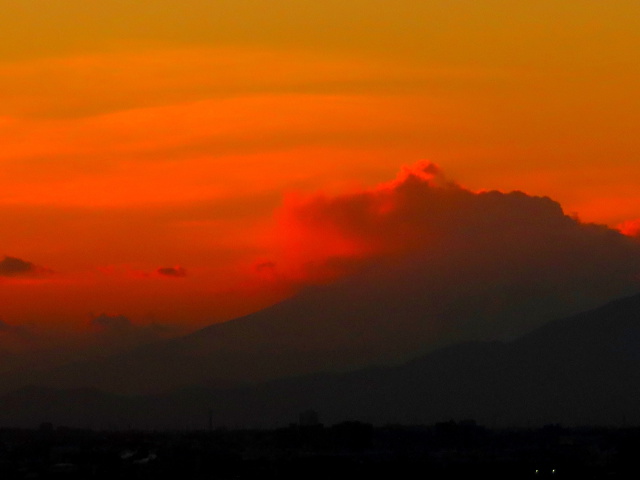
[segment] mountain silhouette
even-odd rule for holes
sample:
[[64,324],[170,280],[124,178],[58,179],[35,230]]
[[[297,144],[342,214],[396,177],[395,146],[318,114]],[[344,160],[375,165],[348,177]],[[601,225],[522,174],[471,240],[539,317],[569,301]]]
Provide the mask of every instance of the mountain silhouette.
[[[550,320],[566,317],[638,291],[638,273],[640,269],[640,242],[606,226],[583,223],[564,214],[561,205],[548,198],[530,196],[520,192],[472,192],[449,182],[432,181],[411,173],[383,188],[327,199],[320,197],[300,207],[291,215],[315,232],[336,230],[367,247],[363,256],[332,256],[318,261],[322,270],[332,266],[344,275],[330,284],[307,286],[287,300],[246,316],[207,327],[186,336],[147,345],[122,354],[79,361],[62,367],[35,372],[18,372],[0,377],[0,394],[31,383],[58,388],[94,388],[119,394],[150,394],[193,385],[221,386],[254,384],[285,377],[322,372],[346,372],[373,365],[396,365],[446,346],[463,342],[508,341],[531,331]],[[95,317],[97,323],[130,322],[124,315]],[[313,246],[324,241],[310,233],[304,242]],[[422,165],[422,173],[432,178],[433,165]]]
[[222,388],[195,386],[160,394],[129,396],[104,393],[94,389],[58,389],[43,387],[27,387],[0,398],[0,422],[4,425],[33,426],[42,421],[95,428],[113,426],[205,428],[210,414],[216,425],[239,426],[264,426],[285,425],[296,419],[299,412],[311,409],[318,411],[325,422],[332,423],[350,419],[378,423],[424,423],[471,418],[491,426],[514,425],[539,425],[558,422],[566,424],[605,425],[640,422],[640,407],[637,402],[640,390],[640,295],[615,301],[600,308],[550,323],[511,342],[467,342],[443,348],[400,365],[368,368],[351,372],[315,374],[238,387]]
[[[573,313],[580,307],[590,307],[598,298],[585,300],[575,304],[554,297],[544,290],[523,292],[529,285],[502,286],[498,281],[488,292],[471,292],[462,285],[456,294],[444,292],[421,277],[422,270],[405,265],[385,269],[381,276],[371,270],[342,282],[308,289],[294,297],[255,313],[230,321],[212,325],[185,336],[146,345],[124,354],[73,363],[51,370],[5,377],[1,383],[14,389],[30,383],[58,388],[94,388],[121,394],[149,394],[192,385],[215,386],[239,385],[319,372],[346,372],[372,365],[393,365],[449,345],[466,341],[504,340],[514,338],[551,319]],[[495,294],[503,287],[506,293]]]

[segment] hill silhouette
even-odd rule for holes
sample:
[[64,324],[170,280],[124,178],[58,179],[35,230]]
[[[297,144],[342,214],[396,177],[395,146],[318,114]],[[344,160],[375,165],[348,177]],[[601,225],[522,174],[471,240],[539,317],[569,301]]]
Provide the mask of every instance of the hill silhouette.
[[104,393],[94,389],[57,389],[42,387],[24,388],[0,398],[0,424],[33,426],[43,421],[93,428],[137,426],[141,428],[176,427],[206,428],[209,414],[216,425],[239,426],[264,426],[283,425],[295,420],[299,412],[311,409],[318,411],[325,422],[330,423],[351,419],[379,423],[431,423],[444,420],[472,418],[489,425],[539,425],[558,422],[566,424],[611,425],[640,422],[640,408],[637,403],[640,390],[640,294],[610,303],[602,307],[561,320],[554,321],[518,339],[508,342],[468,342],[444,348],[398,366],[374,367],[341,374],[316,374],[233,388],[190,387],[154,395],[127,396]]

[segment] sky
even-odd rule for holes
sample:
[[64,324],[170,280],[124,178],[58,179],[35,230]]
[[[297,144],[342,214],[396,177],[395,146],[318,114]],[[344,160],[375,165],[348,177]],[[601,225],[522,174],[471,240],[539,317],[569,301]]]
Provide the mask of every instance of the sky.
[[[435,165],[445,179],[471,192],[519,191],[556,200],[568,216],[637,234],[640,229],[640,139],[636,131],[640,116],[640,4],[634,0],[568,0],[344,1],[156,0],[93,2],[79,1],[3,0],[0,48],[0,345],[8,355],[45,349],[52,345],[113,350],[188,331],[263,308],[295,293],[302,286],[334,280],[350,270],[331,258],[351,259],[381,253],[366,242],[353,242],[343,226],[299,216],[315,200],[374,191],[405,175],[411,165]],[[411,228],[400,229],[409,246],[415,242]]]

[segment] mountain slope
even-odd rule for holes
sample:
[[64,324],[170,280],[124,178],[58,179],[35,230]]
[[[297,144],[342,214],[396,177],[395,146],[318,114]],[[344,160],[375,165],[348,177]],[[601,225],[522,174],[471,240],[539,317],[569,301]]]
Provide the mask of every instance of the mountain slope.
[[199,387],[178,390],[167,394],[129,397],[84,390],[24,389],[0,400],[0,421],[6,425],[43,421],[98,427],[103,426],[180,427],[205,428],[210,411],[216,424],[242,426],[286,424],[294,420],[299,412],[311,408],[316,409],[327,423],[353,419],[375,422],[428,423],[451,419],[473,418],[488,425],[521,425],[557,422],[572,424],[615,424],[640,422],[640,361],[640,299],[640,295],[616,301],[591,311],[551,323],[512,342],[473,342],[447,347],[399,366],[370,368],[350,373],[305,376],[239,388],[219,389]]

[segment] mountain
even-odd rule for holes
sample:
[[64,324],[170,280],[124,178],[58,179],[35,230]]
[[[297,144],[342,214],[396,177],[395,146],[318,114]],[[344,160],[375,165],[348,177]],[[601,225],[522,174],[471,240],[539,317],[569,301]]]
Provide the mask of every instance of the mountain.
[[640,266],[640,242],[606,226],[583,223],[565,214],[560,205],[547,197],[531,197],[521,192],[472,192],[451,183],[430,183],[432,166],[419,175],[411,174],[381,189],[328,199],[318,198],[297,211],[296,218],[312,229],[290,248],[319,247],[326,239],[320,232],[337,231],[339,237],[361,246],[362,253],[322,255],[300,266],[300,281],[327,277],[319,273],[336,272],[340,280],[324,285],[308,286],[287,300],[236,320],[210,326],[185,337],[147,345],[124,354],[84,361],[36,373],[23,371],[0,377],[0,393],[31,383],[59,388],[96,388],[114,393],[149,394],[192,385],[209,386],[256,383],[290,376],[321,372],[345,372],[372,365],[395,365],[448,345],[469,341],[504,341],[519,337],[553,319],[566,317],[638,291]]
[[162,394],[131,396],[109,394],[91,389],[72,390],[29,387],[0,398],[0,425],[33,425],[43,421],[80,426],[106,427],[115,426],[206,428],[210,414],[215,425],[240,426],[264,426],[283,425],[295,420],[300,411],[316,409],[327,424],[349,419],[381,423],[431,423],[444,420],[473,418],[486,425],[535,425],[553,423],[603,425],[640,422],[640,302],[639,295],[613,302],[594,310],[552,322],[511,342],[471,342],[450,346],[396,366],[376,367],[340,374],[317,374],[234,388],[190,387]]
[[560,318],[591,308],[627,293],[632,284],[614,282],[609,274],[599,277],[589,274],[583,280],[570,282],[552,269],[542,269],[528,260],[523,263],[507,257],[502,263],[473,249],[460,249],[458,254],[439,255],[438,251],[370,264],[357,273],[331,284],[307,288],[292,298],[244,317],[210,326],[186,336],[147,345],[124,354],[78,362],[50,370],[35,372],[22,371],[0,377],[0,394],[31,384],[62,388],[93,388],[120,394],[150,394],[193,385],[222,386],[258,383],[279,378],[321,372],[346,372],[372,365],[395,365],[445,346],[467,341],[509,340],[525,333],[554,318]]

